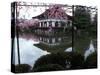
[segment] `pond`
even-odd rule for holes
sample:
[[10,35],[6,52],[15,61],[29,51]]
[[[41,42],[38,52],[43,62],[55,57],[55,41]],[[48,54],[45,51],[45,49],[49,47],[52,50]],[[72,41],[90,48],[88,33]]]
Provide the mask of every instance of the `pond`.
[[[41,49],[33,45],[38,43],[40,43],[30,39],[28,40],[24,38],[19,38],[19,44],[20,54],[20,58],[21,64],[28,64],[32,66],[33,66],[33,65],[38,58],[44,55],[49,54],[49,52],[41,50]],[[15,57],[16,61],[15,59],[15,64],[18,64],[18,57],[17,48],[17,44],[16,44],[15,45]],[[16,39],[15,37],[15,44],[16,43],[17,40]]]
[[[32,33],[23,33],[19,35],[19,43],[20,57],[21,64],[28,64],[33,67],[36,60],[39,60],[37,59],[41,57],[41,56],[49,54],[53,52],[56,53],[54,52],[59,52],[60,50],[65,51],[68,47],[72,45],[71,43],[71,39],[69,43],[69,41],[70,37],[69,39],[68,36],[46,36],[36,35]],[[15,44],[14,53],[14,57],[13,62],[15,65],[18,64],[18,53],[17,48],[18,50],[17,45],[17,40],[15,37]]]
[[[75,52],[79,52],[76,50],[74,50],[72,46],[72,36],[63,34],[64,33],[58,33],[62,35],[55,34],[51,35],[48,35],[50,36],[43,34],[45,35],[38,35],[34,33],[29,33],[29,32],[27,33],[23,33],[19,34],[19,47],[20,53],[19,51],[20,55],[20,60],[21,64],[27,64],[31,66],[32,67],[34,67],[34,65],[39,58],[48,54],[56,53],[67,52],[73,52],[73,49],[74,51]],[[84,43],[88,43],[86,47],[86,48],[83,49],[85,50],[80,51],[84,57],[86,59],[91,53],[95,52],[95,47],[94,49],[93,41],[89,39],[89,42],[86,42]],[[18,50],[17,45],[17,40],[15,37],[15,44],[14,55],[13,64],[17,65],[18,63],[18,53],[17,48]],[[82,42],[81,41],[80,39],[79,43],[77,42],[76,45],[78,44]]]

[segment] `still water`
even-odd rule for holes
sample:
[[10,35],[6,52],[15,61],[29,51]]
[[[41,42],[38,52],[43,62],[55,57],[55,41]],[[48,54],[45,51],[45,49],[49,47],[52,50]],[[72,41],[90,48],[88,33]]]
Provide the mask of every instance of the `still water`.
[[[29,39],[31,40],[28,40],[24,38],[19,38],[19,44],[20,54],[20,58],[21,64],[28,64],[32,66],[33,66],[36,60],[40,57],[47,54],[51,54],[49,52],[41,50],[40,48],[34,46],[34,44],[40,43],[38,42],[34,42],[36,41]],[[16,61],[15,59],[15,64],[18,64],[18,57],[17,54],[18,56],[17,51],[17,44],[16,44],[15,45],[15,57]],[[17,40],[16,39],[15,37],[15,44],[16,43]]]
[[[35,63],[35,61],[39,59],[40,57],[44,55],[51,54],[53,52],[60,52],[56,49],[58,49],[65,52],[72,52],[72,41],[71,37],[65,36],[36,36],[32,34],[25,34],[25,33],[19,36],[19,42],[20,58],[21,64],[28,64],[33,67]],[[92,40],[91,40],[87,50],[85,50],[84,55],[83,53],[85,60],[87,57],[87,56],[95,51],[94,46]],[[15,37],[15,45],[14,54],[14,58],[13,62],[15,65],[18,64],[18,59],[17,44],[17,40]]]

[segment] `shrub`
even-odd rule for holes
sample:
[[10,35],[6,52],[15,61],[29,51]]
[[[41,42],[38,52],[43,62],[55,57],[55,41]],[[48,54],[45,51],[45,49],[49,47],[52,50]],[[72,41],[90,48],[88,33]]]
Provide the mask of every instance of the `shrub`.
[[64,70],[64,68],[58,64],[49,64],[45,65],[38,67],[31,71],[38,72],[49,71],[53,71]]
[[45,56],[40,57],[36,62],[34,65],[34,69],[35,68],[39,66],[41,66],[47,64],[58,64],[64,66],[65,66],[65,58],[63,58],[60,54],[56,53],[58,54],[49,54]]
[[82,54],[76,53],[74,53],[73,52],[71,61],[72,67],[70,68],[75,69],[79,69],[83,68],[84,62],[84,56],[80,55]]
[[62,52],[60,53],[54,53],[43,56],[38,59],[34,65],[33,69],[34,68],[35,68],[39,66],[41,66],[47,64],[58,64],[62,66],[63,67],[65,67],[66,63],[65,64],[66,60],[66,57],[69,61],[70,55],[69,57],[66,53]]
[[95,52],[91,54],[87,57],[87,58],[85,62],[85,68],[96,68],[97,66],[97,53]]
[[15,68],[15,73],[23,73],[30,72],[31,68],[32,67],[27,64],[19,64],[21,65],[16,65]]
[[[84,57],[80,54],[73,52],[61,52],[59,53],[55,53],[46,55],[41,57],[36,61],[34,65],[33,70],[41,66],[44,66],[50,64],[57,64],[61,66],[65,69],[79,69],[83,67],[84,61]],[[65,66],[70,66],[68,67]],[[67,61],[67,62],[66,63],[66,61]]]

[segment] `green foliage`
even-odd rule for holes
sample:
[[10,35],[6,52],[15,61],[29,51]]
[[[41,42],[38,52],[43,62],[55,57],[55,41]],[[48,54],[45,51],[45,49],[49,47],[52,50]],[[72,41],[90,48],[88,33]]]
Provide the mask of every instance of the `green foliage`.
[[59,53],[55,54],[51,53],[53,54],[49,54],[45,56],[40,57],[36,62],[34,66],[34,68],[35,68],[39,66],[41,66],[47,64],[58,64],[63,66],[64,68],[65,66],[65,59],[66,59],[63,55],[62,53],[62,55]]
[[94,19],[92,23],[91,27],[89,27],[89,31],[92,36],[97,36],[97,12],[94,17]]
[[[64,69],[62,70],[66,69],[64,70],[69,69],[79,69],[83,67],[84,59],[85,58],[81,55],[74,52],[59,52],[61,53],[49,54],[45,56],[40,57],[36,62],[34,65],[33,70],[34,72],[35,68],[37,72],[38,69],[38,67],[40,71],[41,67],[44,69],[46,68],[44,67],[48,67],[44,65],[57,64],[59,65]],[[68,62],[70,62],[70,64],[66,64],[66,60]],[[69,68],[65,67],[67,66],[71,66]],[[54,67],[54,69],[55,69],[55,68]],[[48,70],[49,72],[49,69]],[[43,71],[44,71],[44,70],[43,69]],[[46,71],[47,71],[47,70],[46,69]]]
[[83,34],[79,37],[76,36],[74,39],[74,40],[73,44],[74,42],[73,48],[75,51],[83,55],[84,55],[85,50],[89,47],[90,41],[91,39],[89,38],[92,38],[86,35],[87,34]]
[[74,26],[75,26],[79,29],[84,29],[88,27],[89,26],[90,26],[91,21],[90,17],[90,13],[89,9],[86,8],[88,7],[82,6],[76,6],[74,14]]
[[71,68],[74,69],[79,69],[83,68],[84,62],[84,56],[80,55],[82,54],[77,53],[73,53],[72,55],[71,64],[72,65]]
[[86,61],[85,62],[85,68],[96,68],[97,66],[97,53],[95,52],[93,53],[87,57]]
[[15,68],[15,73],[23,73],[30,72],[31,68],[32,67],[27,64],[19,64],[21,65],[16,65]]

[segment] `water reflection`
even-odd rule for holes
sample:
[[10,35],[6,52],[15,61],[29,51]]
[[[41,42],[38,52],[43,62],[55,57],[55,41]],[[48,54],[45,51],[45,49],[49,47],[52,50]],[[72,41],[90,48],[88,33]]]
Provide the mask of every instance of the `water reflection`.
[[[56,33],[55,36],[53,31],[53,35],[51,32],[50,35],[47,35],[46,33],[46,35],[42,33],[44,35],[39,34],[39,33],[37,34],[33,32],[23,33],[20,32],[19,39],[20,56],[21,65],[22,64],[28,64],[32,66],[33,67],[35,63],[38,59],[44,55],[55,53],[68,52],[73,52],[72,41],[72,35],[66,35],[66,33]],[[95,52],[94,45],[93,46],[93,41],[91,40],[90,44],[86,45],[86,48],[89,48],[87,49],[80,50],[83,51],[84,58],[86,59],[91,53]],[[16,37],[15,40],[15,57],[14,61],[16,61],[13,63],[18,64],[18,59],[17,61],[18,57],[17,54],[17,50]],[[80,43],[80,47],[82,42],[81,41],[77,41]],[[67,68],[71,66],[72,65],[68,65],[66,66]],[[65,62],[68,64],[70,64],[70,62]],[[77,52],[77,50],[74,50],[74,52]],[[89,42],[85,42],[85,44],[87,43]],[[77,45],[77,44],[75,41],[76,45]]]
[[[49,52],[41,50],[41,49],[34,46],[34,44],[40,43],[38,42],[37,42],[31,39],[29,40],[26,39],[21,37],[20,39],[19,37],[19,44],[20,52],[20,56],[21,64],[28,64],[32,66],[33,66],[33,65],[38,58],[44,55],[49,54]],[[18,60],[16,59],[18,59],[17,52],[17,45],[16,43],[15,45],[15,64],[18,64]],[[15,44],[16,42],[16,40],[15,38]]]
[[[32,66],[33,66],[36,60],[39,60],[37,59],[41,57],[41,56],[49,54],[53,52],[54,53],[62,51],[64,52],[66,48],[70,47],[71,45],[72,47],[72,39],[69,37],[63,34],[58,36],[57,35],[59,34],[55,35],[50,35],[52,36],[48,35],[50,36],[46,35],[41,35],[34,33],[24,33],[26,32],[22,33],[20,31],[19,38],[19,44],[20,54],[20,58],[21,64],[28,64]],[[15,57],[14,61],[15,59],[15,64],[18,64],[18,60],[16,59],[18,59],[17,52],[17,45],[16,43],[17,41],[15,37]]]

